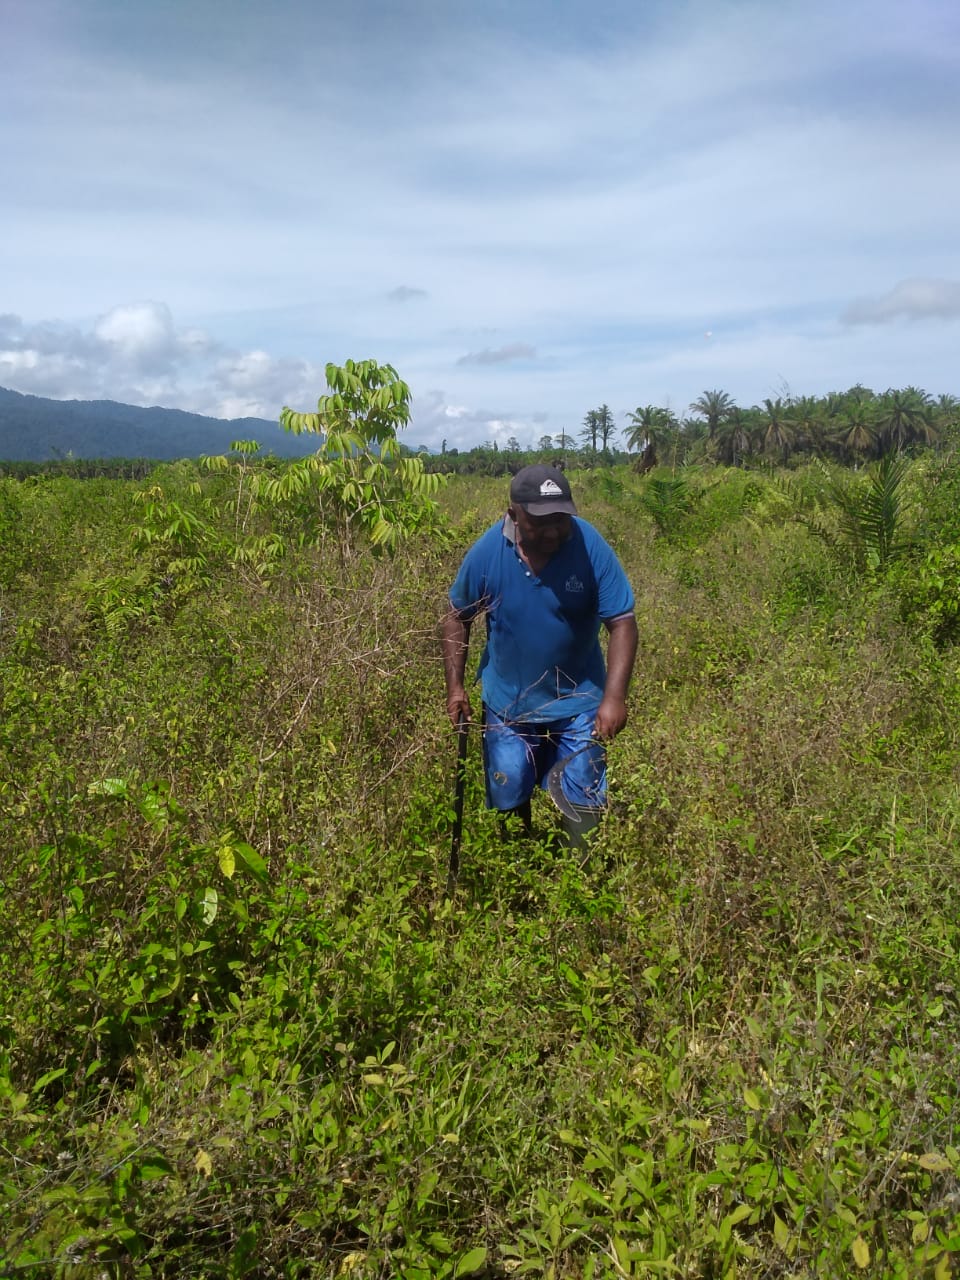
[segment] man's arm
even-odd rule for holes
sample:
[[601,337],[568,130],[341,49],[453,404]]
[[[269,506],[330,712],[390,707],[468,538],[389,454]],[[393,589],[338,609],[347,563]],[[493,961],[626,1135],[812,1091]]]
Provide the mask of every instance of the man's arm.
[[450,608],[442,621],[442,647],[447,698],[447,710],[454,727],[458,727],[461,714],[469,721],[472,713],[469,698],[464,684],[469,643],[470,623],[462,619],[454,609]]
[[598,709],[595,722],[595,734],[602,739],[612,739],[622,730],[627,721],[626,697],[632,673],[638,642],[638,630],[635,615],[631,613],[611,620],[605,623],[608,633],[607,674],[603,698]]

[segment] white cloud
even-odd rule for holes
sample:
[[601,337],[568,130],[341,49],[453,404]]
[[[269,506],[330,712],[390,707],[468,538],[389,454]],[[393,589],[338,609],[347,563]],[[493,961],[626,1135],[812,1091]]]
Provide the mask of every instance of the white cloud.
[[169,308],[164,303],[130,303],[117,306],[85,328],[78,325],[26,325],[17,315],[0,316],[0,380],[19,391],[58,398],[111,399],[141,405],[160,404],[221,417],[254,416],[275,419],[283,403],[305,404],[314,401],[324,381],[323,370],[307,361],[273,357],[265,351],[230,352],[215,344],[205,332],[196,328],[178,329]]
[[161,357],[167,359],[176,346],[172,318],[168,307],[162,304],[149,302],[116,307],[98,320],[93,330],[97,338],[125,358],[132,359]]
[[941,279],[914,278],[901,281],[888,292],[879,296],[858,299],[845,310],[841,318],[846,325],[869,325],[882,324],[902,318],[913,320],[926,319],[952,319],[960,316],[960,282]]
[[413,442],[439,443],[443,429],[478,442],[505,428],[522,439],[571,428],[596,404],[687,403],[708,386],[725,387],[750,404],[783,377],[801,394],[868,379],[956,391],[956,359],[937,326],[893,324],[909,318],[951,319],[960,269],[954,212],[960,199],[960,10],[939,0],[814,0],[800,8],[753,0],[596,0],[595,4],[505,6],[402,0],[365,26],[363,6],[240,6],[227,27],[195,6],[188,41],[175,7],[34,0],[0,52],[0,158],[10,179],[0,214],[1,305],[30,318],[12,327],[0,315],[0,381],[48,395],[151,397],[206,412],[275,417],[284,402],[310,409],[323,387],[323,363],[370,356],[394,365],[414,390]]

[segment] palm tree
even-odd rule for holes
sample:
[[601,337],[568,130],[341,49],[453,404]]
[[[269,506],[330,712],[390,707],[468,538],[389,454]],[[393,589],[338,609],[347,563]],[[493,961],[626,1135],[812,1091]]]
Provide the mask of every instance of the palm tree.
[[744,411],[734,406],[721,421],[714,439],[714,446],[719,461],[727,465],[737,466],[742,465],[743,459],[753,451],[753,442],[750,423]]
[[901,453],[907,445],[921,439],[930,444],[936,437],[930,406],[930,397],[924,392],[912,386],[901,390],[890,389],[883,395],[877,424],[882,452]]
[[583,421],[583,427],[580,434],[585,446],[596,452],[599,427],[596,410],[591,410],[587,412]]
[[734,400],[728,393],[717,390],[703,392],[701,396],[689,406],[690,410],[706,420],[708,432],[708,437],[712,440],[722,422],[727,419],[736,407]]
[[824,419],[826,411],[825,402],[811,396],[804,396],[794,400],[790,406],[790,416],[796,435],[796,447],[800,450],[809,450],[819,455],[823,452],[824,440]]
[[953,438],[960,427],[960,398],[950,394],[943,394],[938,397],[935,408],[935,422],[939,438],[948,435]]
[[794,442],[794,431],[789,419],[789,408],[779,396],[776,400],[764,399],[764,414],[760,421],[763,431],[763,448],[770,453],[780,452],[781,462],[785,463]]
[[595,411],[601,450],[606,450],[615,427],[614,417],[608,405],[604,403]]
[[659,412],[658,407],[651,405],[647,405],[642,407],[638,406],[635,410],[627,414],[630,424],[624,431],[625,439],[628,450],[641,451],[652,438],[657,428]]
[[852,481],[842,476],[827,476],[824,497],[837,518],[839,538],[815,519],[800,517],[811,531],[820,535],[837,556],[849,563],[858,574],[884,570],[907,549],[903,539],[904,507],[901,489],[909,464],[906,460],[888,454],[881,458],[865,477]]
[[646,405],[635,410],[627,415],[631,425],[624,432],[628,450],[641,451],[648,442],[656,445],[665,443],[678,425],[672,412],[667,408],[650,405]]
[[606,449],[615,426],[612,412],[607,405],[603,404],[597,409],[591,410],[585,415],[581,437],[585,447],[589,447],[594,452]]
[[844,453],[848,456],[868,457],[877,454],[879,441],[876,412],[871,402],[864,399],[854,398],[847,403],[844,413],[837,417],[833,437]]

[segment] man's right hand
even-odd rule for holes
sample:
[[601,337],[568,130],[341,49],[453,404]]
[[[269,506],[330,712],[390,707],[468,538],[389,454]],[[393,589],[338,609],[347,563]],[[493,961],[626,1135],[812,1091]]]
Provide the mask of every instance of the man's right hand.
[[461,716],[469,723],[472,717],[472,711],[468,695],[465,688],[448,694],[447,701],[447,712],[454,727],[459,729]]
[[467,660],[470,625],[451,607],[444,617],[442,624],[442,644],[448,715],[455,728],[459,728],[461,716],[469,722],[471,718],[471,706],[465,686],[465,672]]

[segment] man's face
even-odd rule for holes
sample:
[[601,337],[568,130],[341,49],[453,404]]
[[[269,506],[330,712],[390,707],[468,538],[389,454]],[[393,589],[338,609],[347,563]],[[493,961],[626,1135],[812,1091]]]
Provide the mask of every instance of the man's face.
[[572,531],[572,517],[565,513],[556,513],[540,516],[530,515],[522,507],[516,506],[508,510],[517,528],[521,545],[528,554],[547,556],[553,555],[570,536]]

